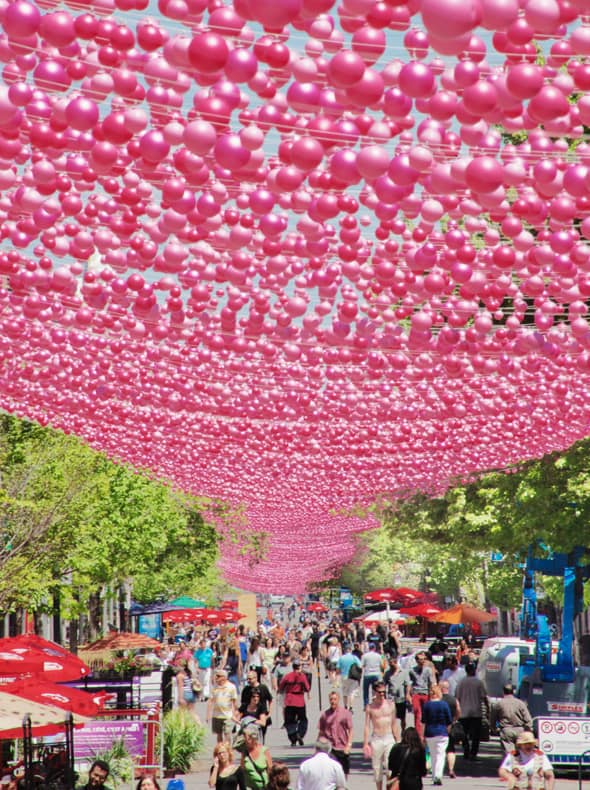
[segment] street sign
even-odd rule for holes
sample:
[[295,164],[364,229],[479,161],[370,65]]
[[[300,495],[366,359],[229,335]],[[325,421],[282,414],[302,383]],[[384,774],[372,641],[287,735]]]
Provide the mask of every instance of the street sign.
[[[590,750],[590,718],[577,716],[568,716],[570,717],[538,718],[538,725],[539,745],[553,764],[577,764],[585,751]],[[568,706],[575,705],[575,703],[551,703],[549,704]],[[583,763],[590,763],[590,755],[583,756]]]

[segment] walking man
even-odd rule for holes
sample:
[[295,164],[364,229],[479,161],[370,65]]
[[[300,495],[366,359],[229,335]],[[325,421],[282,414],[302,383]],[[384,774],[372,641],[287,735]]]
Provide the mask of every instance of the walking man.
[[455,696],[460,705],[461,713],[460,721],[465,732],[464,745],[464,755],[467,760],[476,760],[478,755],[481,733],[482,719],[484,712],[489,716],[489,704],[484,684],[480,679],[475,676],[476,668],[474,664],[470,663],[466,665],[466,677],[458,683]]
[[377,790],[383,790],[383,784],[387,777],[389,752],[394,743],[400,740],[400,728],[396,713],[395,703],[387,699],[385,683],[381,680],[377,680],[373,686],[374,697],[371,703],[366,707],[363,746],[364,757],[371,758]]
[[346,782],[342,767],[337,761],[330,756],[331,748],[330,742],[324,738],[318,738],[315,745],[315,754],[302,763],[299,770],[297,785],[297,790],[345,790]]
[[292,661],[292,671],[286,674],[280,682],[279,690],[284,693],[284,706],[285,727],[292,746],[299,745],[303,746],[308,724],[306,712],[305,694],[310,692],[309,682],[305,674],[301,672],[299,658]]
[[318,736],[329,741],[331,745],[331,756],[341,764],[346,778],[350,773],[350,755],[353,738],[353,721],[351,712],[340,704],[340,697],[337,691],[332,691],[329,696],[329,708],[321,714],[318,725]]
[[424,738],[424,729],[422,721],[422,711],[424,704],[428,701],[430,689],[436,682],[434,671],[432,667],[426,664],[426,656],[423,651],[415,655],[415,664],[408,672],[409,680],[407,697],[407,701],[411,703],[414,716],[414,725],[420,737]]
[[513,750],[518,736],[526,730],[532,732],[533,728],[533,721],[529,710],[525,703],[514,696],[514,687],[510,684],[503,686],[503,698],[495,705],[494,715],[500,738],[506,752]]

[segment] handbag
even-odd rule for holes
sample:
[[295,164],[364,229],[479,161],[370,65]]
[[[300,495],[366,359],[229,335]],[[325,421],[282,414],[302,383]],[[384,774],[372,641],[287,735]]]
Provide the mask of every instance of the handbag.
[[348,674],[348,678],[355,681],[359,681],[362,676],[362,668],[357,664],[353,663],[350,667]]
[[194,678],[191,682],[191,686],[194,693],[198,695],[202,692],[202,685],[199,680],[200,679]]
[[465,738],[465,731],[463,726],[460,721],[454,721],[451,725],[449,733],[450,738],[452,739],[454,743],[463,742]]

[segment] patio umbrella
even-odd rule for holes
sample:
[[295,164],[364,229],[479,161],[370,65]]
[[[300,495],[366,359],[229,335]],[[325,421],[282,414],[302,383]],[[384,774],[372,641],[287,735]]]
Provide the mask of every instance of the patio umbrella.
[[487,623],[497,620],[497,616],[490,613],[467,604],[457,604],[451,608],[433,616],[428,617],[431,621],[450,624]]
[[383,611],[370,612],[356,619],[365,623],[378,622],[385,623],[391,620],[399,625],[405,624],[405,618],[400,617],[398,610],[381,610]]
[[157,640],[143,634],[127,632],[111,632],[110,634],[88,645],[81,646],[79,650],[80,657],[94,665],[106,659],[110,658],[112,653],[117,651],[143,649],[154,650],[162,647],[161,643]]
[[310,612],[321,613],[327,612],[328,608],[320,602],[310,602],[307,606],[307,610]]
[[181,608],[174,610],[170,610],[162,614],[162,618],[164,622],[173,623],[196,622],[201,619],[201,613],[206,610],[202,608]]
[[430,618],[442,612],[441,608],[431,604],[425,603],[419,603],[414,605],[410,605],[400,608],[399,612],[411,617],[421,617]]
[[70,712],[76,716],[78,720],[82,718],[88,719],[97,715],[104,708],[105,692],[93,693],[63,685],[49,682],[36,678],[30,678],[5,685],[1,687],[2,694],[11,694],[26,701],[46,706],[60,708],[64,719],[64,712]]
[[170,601],[167,605],[166,603],[167,609],[180,608],[203,608],[206,606],[205,602],[191,597],[187,595],[184,595]]
[[18,737],[22,737],[23,733],[22,725],[24,716],[30,715],[33,735],[51,734],[60,730],[66,718],[66,711],[55,705],[42,704],[25,699],[20,696],[0,690],[0,739],[8,739]]
[[416,601],[421,600],[426,597],[427,594],[421,591],[412,588],[404,587],[399,587],[396,591],[398,597],[397,600],[405,601],[403,603],[408,603],[410,601]]
[[364,597],[365,601],[374,602],[391,602],[399,600],[396,589],[391,588],[381,588],[367,593]]
[[59,681],[77,680],[89,674],[90,669],[81,659],[62,646],[34,634],[22,634],[14,637],[0,638],[0,650],[4,653],[13,653],[20,656],[23,661],[36,663],[37,667],[34,671],[41,672],[48,680]]

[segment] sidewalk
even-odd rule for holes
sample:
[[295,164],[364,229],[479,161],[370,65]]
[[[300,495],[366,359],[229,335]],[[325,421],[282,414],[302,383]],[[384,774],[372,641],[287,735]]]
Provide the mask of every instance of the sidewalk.
[[[273,725],[268,729],[266,741],[274,761],[285,762],[289,767],[291,778],[291,788],[296,789],[298,768],[302,762],[313,754],[320,710],[316,675],[312,685],[312,697],[307,706],[309,725],[304,747],[290,747],[285,731],[281,727],[281,715],[273,709]],[[503,755],[498,738],[493,738],[491,742],[482,744],[480,750],[480,760],[476,762],[467,762],[458,755],[456,766],[457,778],[444,777],[443,784],[448,790],[483,790],[490,788],[501,790],[506,786],[498,779],[497,770]],[[371,790],[375,789],[370,762],[363,758],[362,749],[364,718],[361,708],[361,703],[358,698],[353,714],[354,724],[354,743],[351,758],[351,771],[348,783],[348,790]],[[205,790],[212,761],[212,751],[216,741],[209,730],[207,738],[207,746],[201,759],[196,762],[194,772],[182,777],[186,790]],[[562,776],[558,775],[555,788],[561,790],[578,786],[577,775],[572,771]],[[322,708],[328,708],[327,700],[330,689],[326,680],[322,678],[321,683]],[[198,705],[199,715],[205,720],[205,703]],[[424,781],[425,790],[433,786],[431,777],[427,776]],[[586,789],[590,787],[590,780],[586,779],[581,786]]]

